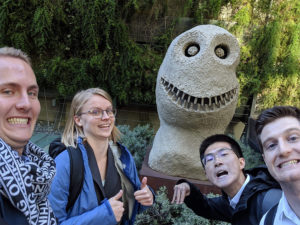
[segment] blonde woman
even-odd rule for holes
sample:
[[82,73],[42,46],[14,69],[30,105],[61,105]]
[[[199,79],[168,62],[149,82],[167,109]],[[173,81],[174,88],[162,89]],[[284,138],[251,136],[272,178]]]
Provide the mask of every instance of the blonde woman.
[[141,183],[133,159],[126,147],[117,142],[119,138],[120,133],[115,124],[115,117],[116,113],[113,107],[111,98],[108,93],[101,89],[97,88],[91,88],[86,90],[78,92],[74,97],[71,106],[70,112],[62,138],[62,143],[58,143],[58,148],[71,146],[81,151],[84,165],[84,178],[83,187],[77,199],[72,207],[66,212],[66,206],[68,201],[70,180],[70,162],[68,152],[64,151],[58,155],[55,159],[57,167],[57,174],[54,179],[49,198],[51,204],[59,223],[64,224],[87,224],[91,225],[96,224],[106,225],[111,224],[133,224],[136,214],[144,208],[153,204],[154,195],[147,185],[147,179],[145,176]]

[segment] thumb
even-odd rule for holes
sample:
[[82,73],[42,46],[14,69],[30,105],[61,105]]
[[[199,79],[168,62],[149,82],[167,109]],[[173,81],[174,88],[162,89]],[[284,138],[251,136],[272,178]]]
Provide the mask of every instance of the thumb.
[[147,185],[147,177],[143,177],[141,185],[141,189],[145,188]]
[[118,200],[122,197],[123,193],[123,192],[121,189],[116,195],[112,197],[114,200]]

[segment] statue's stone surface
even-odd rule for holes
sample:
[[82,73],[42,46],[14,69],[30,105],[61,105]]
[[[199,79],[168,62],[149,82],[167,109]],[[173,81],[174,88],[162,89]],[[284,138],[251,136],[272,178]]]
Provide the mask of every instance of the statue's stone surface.
[[149,157],[149,166],[155,170],[170,175],[205,180],[206,178],[200,162],[199,149],[201,142],[208,136],[218,133],[223,133],[234,115],[239,91],[239,85],[235,73],[236,68],[239,62],[239,46],[235,37],[224,29],[213,25],[200,25],[183,33],[174,39],[169,47],[158,73],[156,85],[156,100],[160,123],[160,127],[157,132],[154,141]]

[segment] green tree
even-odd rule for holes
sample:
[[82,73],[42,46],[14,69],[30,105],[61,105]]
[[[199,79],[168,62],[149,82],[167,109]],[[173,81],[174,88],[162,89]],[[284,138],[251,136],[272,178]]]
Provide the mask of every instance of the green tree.
[[108,0],[100,0],[86,1],[82,0],[68,1],[53,0],[55,1],[17,1],[5,0],[0,7],[0,45],[9,45],[24,50],[31,56],[40,86],[49,89],[55,89],[63,96],[71,96],[78,90],[90,87],[99,86],[107,90],[120,104],[127,103],[138,103],[155,104],[155,98],[154,91],[157,69],[162,60],[162,55],[149,47],[137,44],[129,38],[128,29],[125,22],[129,19],[130,14],[148,2],[139,3],[135,0],[120,1]]
[[[60,96],[72,96],[77,90],[90,87],[99,86],[107,90],[116,100],[118,104],[136,103],[143,104],[155,104],[155,83],[158,70],[167,48],[174,37],[178,35],[176,27],[180,17],[192,17],[195,25],[212,23],[223,27],[231,32],[238,38],[241,48],[241,60],[237,73],[241,85],[240,103],[245,103],[253,94],[257,94],[259,109],[270,107],[276,104],[288,104],[300,106],[300,89],[299,66],[300,52],[299,43],[300,25],[299,21],[300,9],[300,3],[296,0],[240,0],[128,0],[117,1],[113,0],[69,0],[65,1],[57,0],[28,0],[24,1],[0,0],[0,46],[7,45],[22,49],[31,56],[40,86],[44,88],[57,90]],[[130,37],[128,25],[136,14],[145,14],[146,24],[158,23],[160,18],[174,18],[167,24],[167,28],[156,35],[154,43],[146,44],[135,43]]]

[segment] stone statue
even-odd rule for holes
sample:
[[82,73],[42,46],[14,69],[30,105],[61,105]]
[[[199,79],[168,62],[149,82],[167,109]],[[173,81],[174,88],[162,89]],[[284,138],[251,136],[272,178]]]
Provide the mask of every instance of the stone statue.
[[238,99],[239,85],[235,72],[237,66],[239,62],[239,53],[240,51],[237,39],[234,36],[224,29],[214,25],[200,25],[183,33],[174,39],[169,47],[165,57],[159,70],[156,85],[156,100],[160,123],[160,127],[157,132],[154,141],[149,157],[149,166],[155,170],[173,176],[177,176],[203,180],[206,179],[200,161],[199,148],[202,141],[209,136],[218,133],[223,133],[233,117]]

